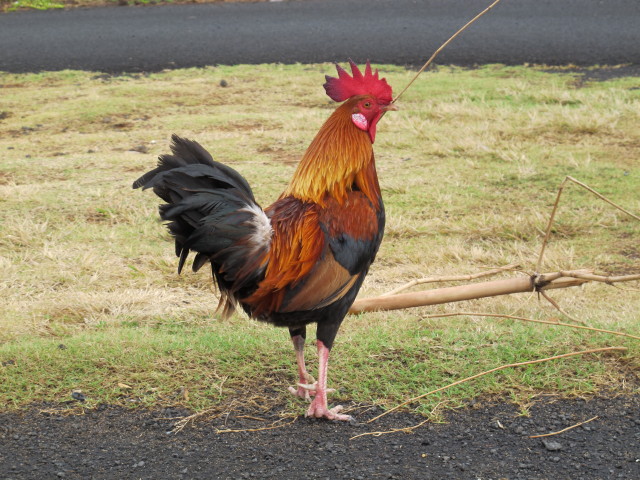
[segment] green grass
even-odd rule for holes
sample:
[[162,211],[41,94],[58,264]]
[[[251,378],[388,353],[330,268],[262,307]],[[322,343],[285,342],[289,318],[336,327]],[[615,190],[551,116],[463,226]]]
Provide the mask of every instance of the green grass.
[[200,3],[244,2],[266,1],[268,0],[61,0],[57,1],[53,0],[0,0],[0,11],[10,12],[28,9],[47,10],[65,8],[90,7],[98,7],[118,5],[121,6],[139,6],[184,3],[192,3],[196,1]]
[[64,3],[48,0],[17,0],[10,2],[1,2],[4,4],[6,3],[5,9],[8,11],[13,11],[22,9],[26,9],[47,10],[64,8],[65,4]]
[[[331,65],[264,65],[181,70],[155,74],[113,77],[75,71],[18,75],[0,73],[0,270],[0,370],[0,404],[12,409],[45,402],[67,402],[73,389],[83,390],[89,407],[106,402],[136,407],[181,404],[198,410],[243,404],[255,409],[281,404],[286,412],[301,413],[305,407],[285,392],[295,380],[295,363],[287,332],[237,316],[225,322],[215,317],[216,299],[206,272],[177,274],[172,245],[156,214],[158,200],[150,193],[130,190],[132,181],[155,164],[155,157],[166,151],[173,131],[196,140],[247,177],[263,207],[275,199],[287,183],[300,156],[333,107],[320,86]],[[434,275],[474,273],[488,266],[517,262],[532,271],[557,187],[566,175],[574,176],[634,212],[640,212],[640,169],[638,165],[640,94],[636,77],[584,84],[569,74],[552,74],[541,69],[493,65],[474,70],[444,68],[424,74],[400,100],[401,111],[388,114],[379,127],[375,150],[388,217],[385,241],[360,295],[381,294],[411,279]],[[503,313],[543,319],[560,317],[559,313],[532,294],[347,318],[338,337],[330,367],[330,384],[339,389],[333,400],[390,406],[429,390],[500,365],[610,345],[627,346],[626,354],[585,356],[496,373],[421,401],[417,408],[427,414],[437,405],[454,408],[473,398],[496,395],[524,403],[537,394],[584,395],[608,389],[637,390],[639,342],[608,335],[480,317],[422,319],[429,313],[464,311]],[[640,272],[640,225],[571,184],[566,189],[543,269],[592,268],[611,273]],[[595,285],[551,293],[569,313],[592,326],[639,335],[640,296],[637,290]],[[385,65],[381,70],[398,92],[414,73]],[[314,371],[315,349],[310,345],[306,353]]]

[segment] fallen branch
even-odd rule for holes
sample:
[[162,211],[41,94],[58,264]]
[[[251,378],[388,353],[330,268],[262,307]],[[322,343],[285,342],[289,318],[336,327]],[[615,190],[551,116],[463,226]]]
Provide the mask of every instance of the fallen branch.
[[620,276],[606,276],[594,275],[591,270],[575,270],[571,271],[562,271],[516,278],[511,278],[451,287],[402,294],[373,297],[355,300],[349,311],[350,315],[364,312],[393,310],[449,303],[519,293],[523,293],[578,286],[592,281],[610,284],[621,282],[640,280],[640,274]]
[[452,387],[491,373],[505,369],[510,368],[534,364],[541,363],[562,358],[592,353],[596,353],[608,351],[626,351],[627,347],[607,347],[601,348],[568,353],[536,360],[514,363],[500,366],[474,375],[447,385],[410,399],[375,417],[366,423],[371,423],[388,414],[402,407],[425,397]]
[[[545,289],[563,288],[581,285],[590,280],[560,275],[556,272],[542,275],[497,280],[444,288],[394,295],[357,299],[350,308],[349,313],[354,314],[373,311],[384,311],[448,303],[517,293],[532,292]],[[587,274],[591,271],[582,271]]]
[[[593,281],[610,284],[640,280],[640,274],[609,276],[595,274],[590,270],[577,270],[561,271],[540,275],[536,273],[526,278],[507,279],[403,294],[396,293],[418,284],[431,282],[469,280],[496,273],[513,267],[512,265],[479,274],[428,278],[412,281],[388,293],[377,297],[357,299],[350,308],[349,313],[354,314],[372,311],[383,311],[456,302],[496,296],[537,291],[564,315],[573,320],[559,305],[548,296],[544,294],[544,290],[582,285],[587,282]],[[587,185],[568,175],[560,185],[545,232],[536,267],[537,272],[541,266],[563,190],[568,182],[572,182],[590,192],[600,199],[636,220],[640,220],[640,216],[634,214],[608,199]]]

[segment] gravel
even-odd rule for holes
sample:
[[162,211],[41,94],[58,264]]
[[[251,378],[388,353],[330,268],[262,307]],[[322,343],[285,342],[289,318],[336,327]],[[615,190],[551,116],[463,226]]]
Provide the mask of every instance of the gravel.
[[[105,406],[77,415],[43,406],[20,413],[0,413],[0,479],[123,479],[127,478],[146,479],[282,479],[495,479],[523,480],[546,479],[640,479],[640,394],[586,399],[542,398],[525,415],[512,404],[477,402],[472,407],[449,413],[445,423],[428,423],[413,432],[350,438],[361,433],[407,427],[421,422],[423,418],[407,413],[390,414],[371,424],[364,423],[380,411],[356,411],[357,424],[337,423],[301,418],[282,428],[254,432],[216,433],[220,429],[264,428],[277,419],[277,412],[259,415],[268,421],[232,415],[211,419],[200,417],[178,433],[171,433],[177,421],[190,412],[172,408],[155,411],[134,410]],[[556,432],[598,415],[596,420],[557,435],[535,438],[529,436]]]

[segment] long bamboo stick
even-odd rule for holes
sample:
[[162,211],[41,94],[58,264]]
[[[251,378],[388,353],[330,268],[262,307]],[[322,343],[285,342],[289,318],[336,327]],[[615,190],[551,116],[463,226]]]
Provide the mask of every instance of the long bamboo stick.
[[[394,295],[357,299],[350,308],[349,313],[354,314],[365,312],[394,310],[422,306],[434,305],[497,296],[519,293],[531,292],[537,289],[543,290],[548,289],[564,288],[581,285],[590,281],[585,278],[566,277],[555,272],[536,276],[530,276],[504,279],[458,286],[435,289]],[[579,273],[587,275],[592,272],[585,270],[579,270],[571,273]]]

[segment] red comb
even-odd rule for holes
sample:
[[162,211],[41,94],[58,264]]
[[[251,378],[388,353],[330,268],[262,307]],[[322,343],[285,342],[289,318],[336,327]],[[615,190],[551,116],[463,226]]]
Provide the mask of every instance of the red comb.
[[327,95],[336,102],[341,102],[351,97],[359,95],[371,95],[375,97],[380,101],[384,103],[391,103],[392,99],[392,90],[384,78],[379,80],[377,70],[373,74],[369,61],[367,61],[364,76],[353,61],[349,60],[352,72],[351,77],[340,65],[336,64],[336,68],[338,73],[338,78],[326,76],[326,82],[324,85]]

